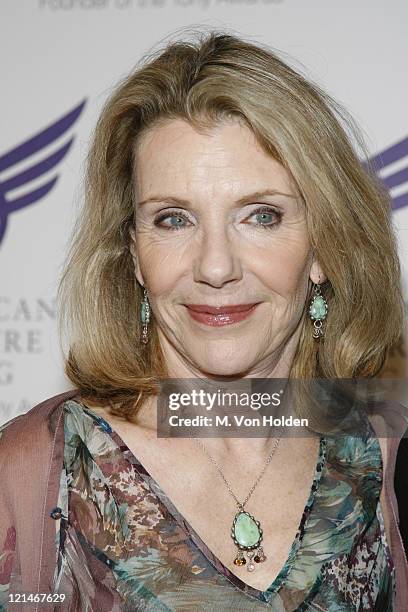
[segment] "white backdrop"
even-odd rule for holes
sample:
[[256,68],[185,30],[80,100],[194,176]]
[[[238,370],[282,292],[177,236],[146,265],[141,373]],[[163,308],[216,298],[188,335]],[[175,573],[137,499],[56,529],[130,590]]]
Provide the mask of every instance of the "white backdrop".
[[[345,0],[329,3],[323,0],[3,0],[0,5],[0,39],[2,63],[1,127],[0,134],[0,336],[0,423],[26,411],[39,401],[73,387],[64,377],[56,327],[55,297],[57,281],[67,244],[68,236],[80,202],[84,160],[91,132],[103,102],[119,80],[131,70],[141,56],[177,30],[188,27],[220,28],[269,45],[293,66],[320,84],[350,111],[365,133],[370,152],[374,155],[400,143],[384,160],[393,162],[381,174],[388,177],[395,207],[393,216],[398,235],[405,284],[408,267],[408,131],[406,74],[408,6],[407,0]],[[37,164],[46,159],[49,169],[45,174]]]

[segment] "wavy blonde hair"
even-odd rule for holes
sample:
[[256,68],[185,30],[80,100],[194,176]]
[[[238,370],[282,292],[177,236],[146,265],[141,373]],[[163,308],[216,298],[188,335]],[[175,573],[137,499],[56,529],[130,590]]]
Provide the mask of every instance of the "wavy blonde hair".
[[150,322],[148,345],[142,345],[139,310],[143,289],[136,281],[130,247],[129,229],[134,223],[134,164],[136,147],[141,134],[167,119],[182,118],[198,129],[213,125],[227,117],[236,117],[251,129],[265,151],[281,163],[292,175],[305,203],[308,230],[313,249],[329,280],[321,288],[329,304],[324,340],[318,343],[313,339],[307,301],[302,318],[302,331],[289,378],[334,378],[373,377],[379,373],[390,349],[400,340],[404,322],[404,305],[400,281],[400,266],[392,221],[389,195],[369,166],[363,166],[352,142],[354,138],[365,161],[369,158],[360,132],[350,114],[316,85],[292,68],[267,46],[250,42],[225,31],[195,32],[195,39],[167,42],[164,47],[144,57],[136,69],[119,84],[105,104],[97,122],[87,160],[83,208],[77,218],[58,289],[59,324],[61,345],[66,332],[69,345],[65,363],[65,373],[84,398],[111,406],[111,412],[132,420],[145,398],[158,392],[158,381],[167,374],[153,316]]

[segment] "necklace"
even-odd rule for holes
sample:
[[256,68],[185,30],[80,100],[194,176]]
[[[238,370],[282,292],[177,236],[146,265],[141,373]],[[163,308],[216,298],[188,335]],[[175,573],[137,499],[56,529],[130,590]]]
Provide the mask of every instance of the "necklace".
[[198,438],[193,438],[202,449],[216,467],[238,507],[238,511],[234,517],[231,529],[231,536],[237,548],[236,556],[233,563],[239,566],[247,564],[244,553],[246,554],[249,562],[247,566],[248,571],[254,571],[255,567],[253,560],[256,563],[264,562],[267,558],[261,545],[263,537],[263,532],[259,521],[251,514],[243,509],[258,484],[273,456],[279,444],[280,438],[277,438],[270,454],[260,474],[245,499],[242,503],[238,500],[218,464]]

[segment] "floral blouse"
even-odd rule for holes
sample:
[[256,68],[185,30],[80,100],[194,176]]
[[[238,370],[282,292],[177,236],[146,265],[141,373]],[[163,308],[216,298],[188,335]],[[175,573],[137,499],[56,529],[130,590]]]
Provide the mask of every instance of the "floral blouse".
[[286,562],[268,589],[264,591],[251,587],[234,574],[212,553],[107,421],[76,400],[64,401],[64,466],[61,475],[58,505],[55,509],[57,566],[54,581],[54,593],[65,593],[65,602],[58,605],[58,610],[85,612],[138,611],[253,611],[267,608],[277,612],[311,610],[337,612],[363,610],[386,612],[394,609],[395,585],[394,566],[386,539],[379,497],[382,483],[382,460],[378,439],[373,435],[321,437],[316,467],[309,497]]

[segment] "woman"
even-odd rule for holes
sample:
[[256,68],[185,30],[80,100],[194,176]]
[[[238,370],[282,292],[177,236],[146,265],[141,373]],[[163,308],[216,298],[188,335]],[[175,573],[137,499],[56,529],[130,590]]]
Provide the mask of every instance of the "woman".
[[[195,42],[175,42],[144,62],[115,91],[100,114],[89,156],[84,210],[78,220],[60,286],[61,329],[68,329],[69,347],[65,370],[75,389],[46,401],[3,426],[0,453],[3,474],[0,595],[5,606],[13,593],[47,593],[49,602],[32,599],[33,610],[56,606],[64,610],[387,610],[402,609],[408,571],[392,503],[392,462],[397,445],[373,436],[244,437],[164,438],[157,436],[159,380],[164,378],[221,381],[261,378],[309,379],[374,378],[401,334],[404,314],[396,242],[389,216],[389,199],[373,175],[361,165],[342,122],[347,116],[326,94],[291,68],[268,49],[227,34],[213,32]],[[231,527],[238,506],[246,521],[255,516],[256,547],[240,547],[247,534]],[[24,505],[12,500],[17,488],[27,492]],[[382,486],[382,461],[388,488]]]

